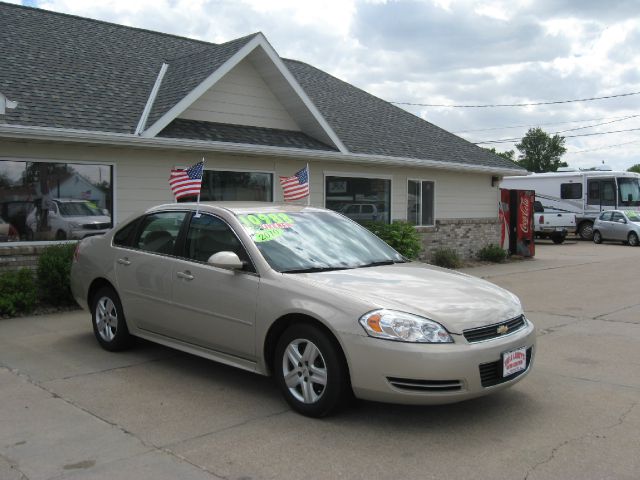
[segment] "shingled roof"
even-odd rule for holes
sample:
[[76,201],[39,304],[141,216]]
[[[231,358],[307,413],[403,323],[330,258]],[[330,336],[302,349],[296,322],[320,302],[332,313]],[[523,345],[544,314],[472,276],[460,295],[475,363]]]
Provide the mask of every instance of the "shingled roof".
[[[4,114],[6,124],[83,130],[133,135],[163,63],[169,65],[149,115],[147,126],[153,124],[257,35],[251,35],[222,44],[216,44],[49,11],[0,3],[0,53],[0,90],[8,99],[19,101],[19,107]],[[395,106],[306,63],[283,59],[285,65],[343,144],[351,154],[404,158],[503,169],[520,169],[520,167]],[[302,133],[242,126],[174,120],[158,135],[164,138],[193,138],[197,140],[254,144],[324,151],[335,149]]]

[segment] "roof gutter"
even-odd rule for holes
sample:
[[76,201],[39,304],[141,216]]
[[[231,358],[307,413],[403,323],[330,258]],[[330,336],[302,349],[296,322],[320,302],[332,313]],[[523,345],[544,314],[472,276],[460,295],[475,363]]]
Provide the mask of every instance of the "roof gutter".
[[152,148],[205,151],[222,153],[269,156],[354,163],[365,163],[378,165],[440,169],[443,170],[488,173],[498,175],[527,175],[526,170],[517,168],[495,167],[468,164],[457,162],[444,162],[435,160],[348,153],[257,145],[184,139],[178,139],[158,137],[143,137],[136,135],[44,127],[21,126],[0,124],[0,138],[97,144],[98,145],[139,148]]

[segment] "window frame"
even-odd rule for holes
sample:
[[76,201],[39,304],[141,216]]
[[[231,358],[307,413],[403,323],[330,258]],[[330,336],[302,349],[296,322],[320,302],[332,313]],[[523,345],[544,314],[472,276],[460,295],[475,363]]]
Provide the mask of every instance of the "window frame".
[[[406,219],[409,223],[408,212],[409,204],[408,200],[409,194],[409,182],[418,182],[420,185],[420,193],[419,197],[420,201],[420,210],[419,217],[420,223],[413,226],[417,227],[431,227],[435,226],[436,222],[436,181],[432,179],[417,178],[407,177],[406,203],[407,217]],[[428,182],[432,184],[433,192],[433,205],[432,212],[433,224],[422,224],[422,202],[423,182]]]
[[[393,175],[379,174],[346,171],[323,171],[323,186],[322,190],[323,194],[323,208],[331,210],[327,206],[327,177],[358,178],[378,180],[387,180],[390,182],[389,187],[389,225],[394,221],[393,212],[394,203],[393,196],[393,192],[394,184]],[[361,204],[362,202],[355,202]]]
[[[578,182],[566,182],[560,184],[560,198],[564,200],[579,200],[583,198],[583,188],[582,183]],[[564,186],[574,187],[572,186],[577,186],[579,190],[579,196],[565,196],[563,187],[567,188]],[[572,189],[571,187],[570,190]]]
[[[241,169],[243,168],[206,168],[206,165],[203,171],[203,182],[204,180],[204,173],[208,171],[215,172],[226,172],[249,173],[257,173],[268,174],[272,176],[271,195],[272,199],[271,202],[264,202],[267,203],[276,203],[276,181],[278,176],[276,170]],[[178,165],[173,167],[177,169],[184,169],[189,168],[189,165]],[[224,199],[219,201],[225,201]]]
[[[121,248],[127,248],[136,252],[174,258],[179,258],[178,253],[182,250],[186,233],[185,225],[188,223],[189,215],[192,211],[188,209],[178,209],[176,210],[160,210],[147,213],[138,217],[135,221],[137,224],[129,239],[130,245],[127,247],[117,245],[113,245],[113,236],[112,239],[112,245]],[[143,231],[144,220],[149,217],[155,215],[162,214],[164,213],[185,213],[185,217],[176,236],[172,253],[164,253],[141,249],[136,245]]]
[[[17,162],[50,163],[57,164],[106,166],[110,168],[111,176],[111,188],[112,192],[111,199],[112,206],[111,217],[111,225],[114,227],[118,225],[119,214],[118,209],[118,205],[116,193],[118,188],[117,183],[118,174],[117,173],[117,163],[113,161],[89,160],[84,160],[72,159],[64,157],[53,159],[45,159],[34,157],[17,157],[0,155],[0,161]],[[22,241],[11,242],[11,246],[48,245],[65,243],[69,240],[20,240]]]

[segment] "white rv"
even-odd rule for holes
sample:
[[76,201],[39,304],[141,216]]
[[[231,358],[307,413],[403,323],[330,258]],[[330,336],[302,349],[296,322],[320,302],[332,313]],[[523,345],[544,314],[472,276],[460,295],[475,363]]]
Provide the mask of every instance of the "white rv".
[[576,219],[577,231],[581,238],[591,240],[593,235],[593,221],[601,211],[611,209],[640,210],[640,174],[630,172],[606,170],[602,167],[597,170],[578,170],[562,169],[562,171],[528,175],[504,177],[500,185],[501,188],[535,190],[536,200],[541,202],[545,209],[553,209],[576,213]]

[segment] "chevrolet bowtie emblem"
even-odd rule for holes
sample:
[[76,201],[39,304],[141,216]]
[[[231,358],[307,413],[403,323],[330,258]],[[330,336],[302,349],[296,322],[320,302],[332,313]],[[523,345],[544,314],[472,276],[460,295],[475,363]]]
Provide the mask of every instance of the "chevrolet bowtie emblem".
[[497,333],[500,335],[504,334],[508,332],[509,328],[507,325],[502,325],[497,328]]

